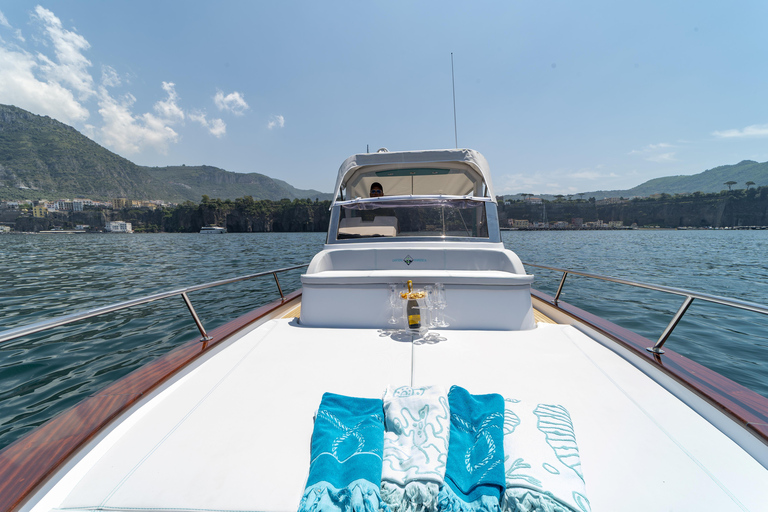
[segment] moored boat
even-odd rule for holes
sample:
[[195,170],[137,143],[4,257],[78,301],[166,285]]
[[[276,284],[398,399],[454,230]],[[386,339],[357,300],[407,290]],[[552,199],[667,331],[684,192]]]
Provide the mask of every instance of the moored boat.
[[227,233],[226,228],[217,226],[205,226],[201,228],[200,233],[203,234],[222,234]]
[[[768,400],[661,346],[693,300],[712,300],[765,313],[766,307],[691,293],[657,344],[562,302],[532,288],[533,277],[514,253],[503,247],[488,165],[482,155],[470,150],[366,153],[347,158],[338,173],[327,241],[303,274],[300,289],[209,333],[200,323],[187,296],[195,287],[150,297],[183,296],[201,332],[201,340],[183,346],[117,382],[0,452],[0,503],[5,510],[296,510],[333,477],[312,481],[319,455],[313,452],[322,420],[349,403],[382,398],[391,405],[407,395],[445,390],[454,415],[463,406],[461,389],[473,396],[503,398],[503,450],[491,432],[458,422],[478,437],[461,455],[474,475],[502,461],[502,491],[497,504],[503,508],[523,496],[572,510],[759,510],[768,500]],[[338,464],[365,450],[361,430],[342,422],[332,447]],[[427,439],[426,428],[408,431],[404,414],[391,421],[414,440]],[[53,326],[51,322],[0,334],[0,342]],[[435,459],[450,461],[461,437],[452,435]],[[460,481],[447,461],[439,491]],[[399,432],[387,426],[388,410],[383,409],[381,429],[389,440]],[[324,393],[349,398],[336,403]],[[385,473],[387,486],[401,483]],[[369,197],[377,185],[383,194]],[[491,407],[494,400],[475,400]]]

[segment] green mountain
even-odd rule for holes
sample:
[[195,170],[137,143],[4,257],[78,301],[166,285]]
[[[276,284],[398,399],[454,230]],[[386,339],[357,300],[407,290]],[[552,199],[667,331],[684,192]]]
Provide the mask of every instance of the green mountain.
[[746,183],[751,181],[755,184],[749,187],[768,186],[768,162],[760,163],[749,160],[745,160],[737,164],[721,166],[693,175],[680,175],[653,179],[627,190],[616,190],[589,192],[584,193],[584,198],[594,197],[598,199],[613,197],[646,197],[656,194],[683,194],[696,192],[713,193],[728,189],[727,182],[734,181],[733,189],[747,189]]
[[267,199],[278,200],[283,198],[296,199],[310,198],[324,200],[332,198],[330,193],[322,193],[315,190],[305,190],[297,189],[285,182],[257,173],[236,173],[209,166],[171,166],[167,167],[143,167],[142,169],[164,186],[167,187],[180,197],[195,197],[194,201],[199,201],[203,194],[212,198],[233,199],[249,195],[257,199]]
[[73,128],[49,117],[36,115],[14,106],[0,105],[0,199],[55,199],[63,197],[83,197],[102,200],[118,197],[136,199],[181,202],[187,200],[198,202],[204,194],[213,198],[232,199],[249,195],[257,199],[329,199],[331,195],[312,190],[297,189],[285,182],[257,173],[241,174],[207,166],[142,167],[102,147]]

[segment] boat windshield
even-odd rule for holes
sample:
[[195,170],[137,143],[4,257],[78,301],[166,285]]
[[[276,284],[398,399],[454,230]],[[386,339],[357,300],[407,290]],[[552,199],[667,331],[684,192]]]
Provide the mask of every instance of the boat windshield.
[[337,236],[338,240],[358,238],[379,237],[438,237],[489,238],[486,218],[485,201],[462,198],[415,198],[411,196],[406,199],[385,198],[374,200],[367,199],[351,201],[339,204],[340,209]]

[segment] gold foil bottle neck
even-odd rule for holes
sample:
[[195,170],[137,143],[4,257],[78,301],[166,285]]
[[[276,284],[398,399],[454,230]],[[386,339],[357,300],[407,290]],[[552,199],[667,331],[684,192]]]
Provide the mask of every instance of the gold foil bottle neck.
[[400,296],[403,299],[419,299],[425,297],[425,292],[421,291],[413,291],[413,284],[412,280],[407,280],[407,292],[401,292]]

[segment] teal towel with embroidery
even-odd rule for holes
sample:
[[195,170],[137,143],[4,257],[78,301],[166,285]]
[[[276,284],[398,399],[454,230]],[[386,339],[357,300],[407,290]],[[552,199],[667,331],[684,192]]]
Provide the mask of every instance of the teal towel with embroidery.
[[384,427],[382,400],[350,397],[325,392],[317,413],[312,437],[310,469],[305,491],[300,503],[299,512],[369,512],[388,511],[387,505],[381,500],[380,491],[383,451]]
[[440,491],[437,508],[438,512],[498,512],[505,483],[503,442],[504,398],[499,394],[473,395],[463,388],[454,385],[449,392],[449,407],[451,416],[450,439],[445,479],[445,484]]

